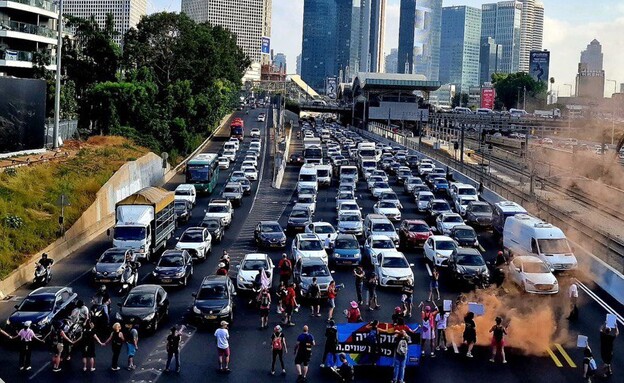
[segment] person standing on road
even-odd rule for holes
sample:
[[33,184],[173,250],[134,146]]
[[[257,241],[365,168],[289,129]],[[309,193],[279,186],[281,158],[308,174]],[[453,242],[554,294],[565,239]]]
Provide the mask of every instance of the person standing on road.
[[493,334],[491,343],[492,351],[492,355],[489,362],[495,362],[496,358],[498,352],[500,352],[502,359],[503,364],[507,363],[505,355],[504,344],[504,336],[507,335],[507,328],[502,325],[502,317],[495,317],[495,325],[488,331]]
[[362,321],[361,313],[358,306],[357,302],[351,300],[350,304],[350,308],[344,311],[346,315],[347,319],[347,323],[357,323]]
[[36,335],[30,327],[32,323],[31,321],[25,321],[23,324],[23,328],[18,332],[17,336],[11,338],[19,338],[20,342],[19,367],[20,370],[30,370],[31,368],[32,341],[33,339],[43,343],[44,341]]
[[567,318],[567,319],[571,320],[575,320],[578,319],[578,305],[577,307],[578,299],[578,287],[576,283],[573,283],[569,286],[568,291],[568,295],[570,302],[570,313]]
[[287,347],[286,340],[282,331],[281,326],[277,325],[274,327],[274,331],[271,337],[272,360],[271,371],[271,375],[275,375],[275,366],[276,360],[279,356],[280,363],[282,368],[282,375],[286,374],[285,366],[284,365],[283,356],[287,351]]
[[403,285],[402,292],[403,313],[405,317],[409,318],[412,314],[413,303],[412,303],[414,288],[412,282],[408,281]]
[[180,371],[180,365],[179,358],[181,339],[181,334],[175,326],[170,329],[170,333],[167,338],[166,343],[167,359],[165,368],[165,372],[171,371],[169,370],[172,358],[175,357],[175,371],[179,373]]
[[601,356],[602,360],[605,365],[605,373],[608,377],[612,375],[612,366],[611,366],[613,357],[614,343],[616,338],[619,334],[619,330],[616,322],[616,327],[614,328],[607,327],[605,322],[601,327],[600,334],[600,340]]
[[426,355],[426,345],[429,344],[430,353],[431,357],[435,357],[434,347],[436,334],[435,327],[435,317],[438,312],[438,307],[434,305],[433,311],[429,305],[425,306],[422,301],[419,306],[424,307],[421,313],[422,325],[421,346],[422,356]]
[[317,282],[317,278],[313,276],[311,285],[308,288],[308,297],[310,301],[311,307],[311,316],[315,316],[319,317],[321,316],[320,311],[320,307],[321,293],[320,288]]
[[284,310],[285,303],[285,299],[287,295],[287,291],[286,286],[284,282],[280,282],[276,292],[277,302],[278,300],[277,310],[277,314],[283,314]]
[[131,324],[125,324],[125,331],[123,335],[126,345],[128,361],[128,365],[127,369],[132,370],[136,369],[136,365],[134,363],[134,359],[136,352],[138,349],[138,332],[136,328]]
[[88,370],[92,372],[96,371],[95,364],[95,359],[96,355],[95,350],[95,341],[102,346],[106,346],[99,338],[96,333],[94,324],[91,320],[86,323],[86,327],[81,336],[76,342],[80,344],[80,347],[82,355],[83,367],[83,372]]
[[376,290],[378,283],[378,278],[375,272],[371,272],[368,278],[367,282],[368,294],[369,294],[368,307],[369,311],[378,310],[381,306],[378,304]]
[[280,275],[280,282],[283,282],[287,286],[291,277],[293,268],[292,267],[292,263],[288,258],[286,253],[282,253],[282,259],[279,261],[278,266],[279,271]]
[[340,364],[339,368],[333,367],[334,371],[338,374],[341,383],[348,383],[354,381],[354,367],[349,364],[345,353],[340,353],[339,356]]
[[261,329],[268,328],[268,321],[271,301],[271,297],[268,289],[264,288],[261,293],[259,305],[260,310],[261,324]]
[[286,291],[286,295],[284,303],[284,325],[292,326],[296,325],[292,321],[292,316],[294,309],[296,305],[296,296],[295,287],[294,283],[291,283]]
[[295,346],[295,363],[296,369],[298,376],[298,382],[305,382],[307,378],[308,367],[311,357],[312,349],[315,345],[315,341],[313,336],[309,332],[308,326],[304,324],[302,334],[299,335],[297,339],[297,343]]
[[331,363],[327,363],[327,365],[333,366],[337,365],[336,355],[336,351],[338,346],[338,336],[337,338],[338,331],[334,321],[330,320],[326,329],[325,334],[326,339],[325,344],[323,355],[320,367],[322,368],[326,367],[327,356],[331,354],[332,359]]
[[588,346],[584,348],[583,369],[583,377],[586,383],[591,383],[591,379],[595,374],[597,370],[597,364],[593,356],[592,349]]
[[335,307],[335,299],[337,295],[337,291],[335,282],[333,279],[329,284],[327,292],[328,298],[328,303],[330,307],[329,309],[328,316],[328,322],[332,321],[333,319],[333,314]]
[[432,272],[430,282],[430,288],[428,300],[432,302],[434,297],[434,292],[437,293],[437,300],[440,300],[439,283],[439,273],[436,267],[434,265]]
[[118,365],[118,360],[121,352],[122,346],[125,341],[124,336],[121,330],[122,328],[120,323],[114,323],[112,327],[112,331],[110,336],[104,343],[106,344],[111,343],[112,351],[112,356],[111,371],[117,371],[121,369]]
[[441,310],[436,314],[435,319],[437,334],[437,345],[436,350],[440,350],[447,351],[447,344],[446,331],[448,324],[448,320],[450,313]]
[[228,322],[224,321],[220,321],[220,328],[216,330],[214,334],[216,338],[217,346],[218,357],[219,367],[218,372],[230,372],[229,366],[230,358],[229,335],[228,326]]
[[393,376],[392,383],[403,383],[404,381],[405,370],[407,358],[408,350],[408,343],[406,339],[407,337],[405,331],[401,331],[396,334],[395,339],[394,355],[393,366]]
[[63,358],[64,353],[65,341],[70,345],[75,343],[65,334],[64,328],[64,324],[61,322],[54,324],[46,337],[50,337],[50,342],[52,354],[52,369],[55,373],[61,371],[60,364]]
[[471,352],[477,340],[476,335],[476,325],[474,321],[474,312],[468,312],[464,318],[465,328],[463,334],[463,343],[467,345],[467,352],[466,356],[471,359],[473,356]]
[[353,271],[353,273],[355,281],[355,285],[357,296],[357,302],[360,306],[361,305],[363,304],[363,300],[362,293],[365,276],[365,274],[361,266],[357,266]]

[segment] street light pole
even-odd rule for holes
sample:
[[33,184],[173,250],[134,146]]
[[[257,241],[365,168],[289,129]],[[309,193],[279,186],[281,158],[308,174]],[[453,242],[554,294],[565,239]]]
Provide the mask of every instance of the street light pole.
[[[612,124],[611,141],[611,145],[614,145],[614,132],[615,126],[614,128],[615,120],[615,101],[612,93],[611,99],[612,113]],[[615,95],[617,88],[617,83],[615,80],[611,80],[607,79],[606,81],[609,82],[613,82],[614,84],[614,92],[613,92]]]
[[59,7],[59,11],[57,25],[57,38],[56,61],[56,77],[55,100],[54,125],[53,130],[53,149],[57,149],[59,145],[59,134],[60,112],[61,72],[62,41],[62,27],[63,23],[62,18],[63,2],[60,0],[58,1]]

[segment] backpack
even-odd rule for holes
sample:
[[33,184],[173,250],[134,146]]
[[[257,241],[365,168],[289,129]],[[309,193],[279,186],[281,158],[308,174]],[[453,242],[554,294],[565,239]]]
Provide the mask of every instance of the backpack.
[[272,345],[272,349],[275,350],[282,350],[283,348],[282,335],[280,334],[278,335],[273,335]]
[[352,308],[348,310],[347,318],[348,316],[348,322],[352,323],[360,320],[360,313],[358,309],[356,308]]
[[397,344],[396,353],[399,356],[403,356],[407,355],[408,348],[408,344],[406,340],[405,339],[401,339]]
[[320,294],[320,290],[318,285],[317,284],[313,284],[311,285],[310,286],[308,292],[310,298],[319,298]]
[[280,269],[281,271],[286,273],[287,271],[289,274],[292,270],[292,268],[290,260],[286,259],[284,259],[281,264]]

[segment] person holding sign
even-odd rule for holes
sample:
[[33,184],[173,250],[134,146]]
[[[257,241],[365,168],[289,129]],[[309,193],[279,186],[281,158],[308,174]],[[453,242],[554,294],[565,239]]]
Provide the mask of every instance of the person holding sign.
[[591,378],[594,376],[597,369],[597,365],[591,349],[588,345],[584,350],[583,367],[583,377],[587,383],[591,383]]
[[609,325],[613,325],[612,323],[608,325],[605,323],[601,326],[600,333],[600,340],[601,356],[602,360],[605,365],[605,372],[607,376],[612,375],[612,364],[614,344],[616,338],[619,334],[619,330],[616,322],[613,327],[613,328]]
[[435,319],[436,315],[439,311],[437,306],[433,303],[434,308],[433,311],[429,305],[425,306],[423,302],[421,302],[419,306],[425,308],[421,311],[422,325],[421,346],[422,350],[422,356],[426,355],[425,354],[426,345],[429,344],[430,353],[431,357],[435,357],[434,347],[435,343],[436,334],[435,327]]

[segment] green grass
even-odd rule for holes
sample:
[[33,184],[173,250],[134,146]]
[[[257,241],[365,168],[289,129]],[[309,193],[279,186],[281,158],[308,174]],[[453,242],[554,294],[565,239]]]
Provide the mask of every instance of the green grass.
[[[147,153],[146,149],[136,146],[129,140],[118,137],[93,137],[73,157],[64,162],[52,162],[29,167],[19,167],[14,175],[0,173],[0,279],[5,277],[31,255],[43,249],[60,236],[60,227],[58,221],[61,209],[57,202],[61,194],[68,196],[71,205],[65,207],[65,229],[69,228],[94,201],[97,192],[106,181],[129,159],[135,159]],[[21,228],[14,228],[9,225],[7,217],[18,216],[23,222]]]

